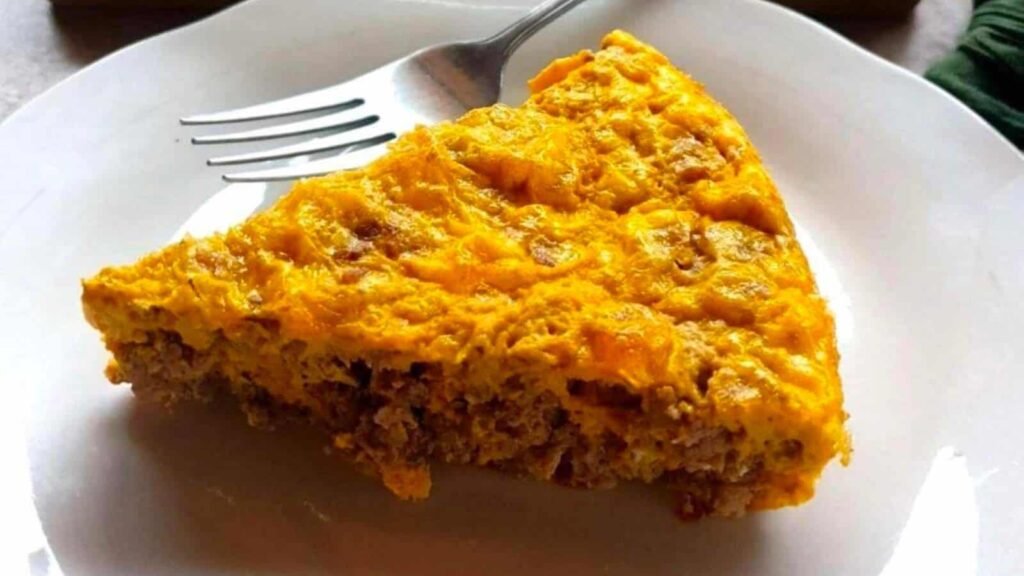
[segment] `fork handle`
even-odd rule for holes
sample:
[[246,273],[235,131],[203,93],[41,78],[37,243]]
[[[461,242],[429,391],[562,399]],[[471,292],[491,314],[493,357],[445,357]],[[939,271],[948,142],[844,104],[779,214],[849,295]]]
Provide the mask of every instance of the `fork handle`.
[[503,57],[507,59],[521,44],[546,25],[586,0],[548,0],[534,8],[525,16],[502,31],[487,39],[487,43],[497,46],[501,51]]

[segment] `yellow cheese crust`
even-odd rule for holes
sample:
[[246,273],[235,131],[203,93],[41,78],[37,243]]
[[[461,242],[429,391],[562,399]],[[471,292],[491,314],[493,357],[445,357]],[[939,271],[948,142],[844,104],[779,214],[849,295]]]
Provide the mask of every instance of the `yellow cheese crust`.
[[[471,111],[458,121],[417,129],[393,142],[389,154],[365,168],[300,182],[271,208],[226,233],[199,240],[189,238],[146,257],[132,266],[108,268],[83,283],[86,314],[111,346],[144,341],[155,330],[175,331],[188,346],[202,351],[216,338],[241,343],[260,333],[260,355],[269,367],[287,343],[301,341],[310,350],[337,350],[402,370],[419,361],[435,364],[475,386],[500,387],[511,378],[533,382],[571,403],[567,382],[611,382],[639,395],[655,389],[671,398],[668,415],[733,430],[738,453],[749,454],[781,441],[800,444],[801,459],[766,451],[763,464],[769,488],[758,493],[752,508],[774,507],[806,500],[822,467],[837,454],[848,454],[833,321],[816,287],[781,200],[750,141],[736,120],[695,82],[649,46],[618,30],[606,36],[601,49],[556,60],[530,82],[532,96],[517,109],[502,105]],[[292,376],[283,373],[268,390],[287,402],[318,407]],[[583,409],[574,415],[582,425],[608,426],[608,411]],[[230,377],[235,359],[227,352],[221,369]]]

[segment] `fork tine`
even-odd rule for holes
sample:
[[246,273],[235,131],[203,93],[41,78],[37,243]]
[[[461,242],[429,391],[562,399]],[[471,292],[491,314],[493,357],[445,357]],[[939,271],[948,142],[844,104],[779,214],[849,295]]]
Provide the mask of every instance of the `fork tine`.
[[234,183],[249,182],[262,182],[288,180],[322,175],[337,171],[358,168],[384,154],[386,147],[381,144],[377,144],[348,153],[344,153],[334,157],[296,165],[264,170],[227,174],[222,177],[225,181]]
[[207,161],[208,165],[213,166],[239,164],[280,159],[303,155],[312,154],[350,147],[367,143],[387,137],[394,137],[394,134],[381,127],[377,121],[362,127],[340,133],[295,144],[257,152],[212,158]]
[[362,112],[358,109],[354,111],[342,111],[310,119],[279,125],[233,133],[198,136],[192,138],[192,144],[214,144],[246,142],[301,135],[330,130],[351,130],[371,124],[379,120],[379,116],[370,112]]
[[346,83],[278,100],[236,109],[222,111],[214,113],[196,115],[180,118],[180,124],[187,125],[216,124],[257,120],[281,117],[336,108],[349,109],[363,104],[363,100],[353,95],[352,82]]

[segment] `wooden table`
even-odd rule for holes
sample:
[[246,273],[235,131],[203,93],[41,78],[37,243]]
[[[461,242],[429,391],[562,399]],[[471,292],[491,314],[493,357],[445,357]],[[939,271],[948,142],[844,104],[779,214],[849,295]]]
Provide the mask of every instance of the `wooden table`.
[[[71,74],[110,52],[154,34],[182,25],[206,15],[202,10],[143,10],[129,11],[99,8],[69,8],[53,9],[46,0],[0,0],[0,120],[33,97]],[[971,0],[923,0],[911,17],[901,21],[873,21],[831,20],[828,24],[866,48],[918,74],[952,47],[967,23],[971,9]]]

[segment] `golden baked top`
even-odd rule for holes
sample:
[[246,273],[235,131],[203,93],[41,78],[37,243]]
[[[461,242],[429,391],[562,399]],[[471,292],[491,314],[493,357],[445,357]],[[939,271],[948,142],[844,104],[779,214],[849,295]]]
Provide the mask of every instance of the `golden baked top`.
[[395,141],[387,155],[363,169],[302,181],[271,208],[222,235],[181,241],[130,266],[109,268],[84,284],[87,314],[109,339],[136,342],[168,320],[188,345],[202,349],[214,333],[233,340],[262,329],[272,348],[296,340],[399,366],[418,361],[467,366],[473,379],[500,384],[512,373],[538,379],[608,381],[636,389],[668,385],[692,400],[680,409],[698,410],[744,429],[751,441],[785,427],[790,436],[804,438],[804,459],[819,466],[846,447],[833,321],[821,299],[781,201],[756,152],[736,119],[662,55],[624,32],[612,32],[597,53],[586,51],[554,62],[529,82],[532,96],[518,109],[502,105],[471,111],[458,121],[416,129]]

